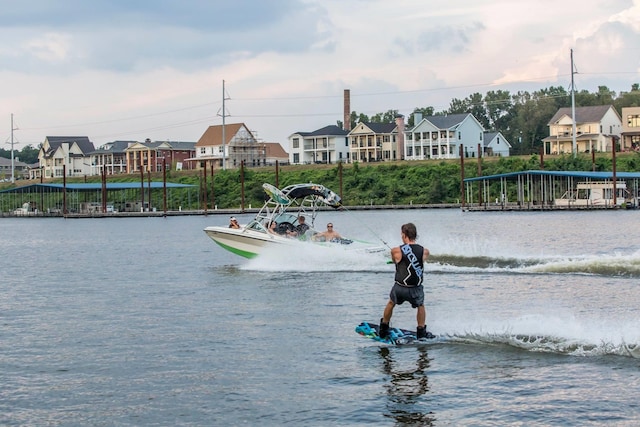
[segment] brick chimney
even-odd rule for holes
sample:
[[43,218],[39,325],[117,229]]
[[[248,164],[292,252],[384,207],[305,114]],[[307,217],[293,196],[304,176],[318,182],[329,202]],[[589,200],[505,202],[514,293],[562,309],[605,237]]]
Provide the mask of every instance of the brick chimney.
[[395,119],[396,126],[397,130],[397,151],[398,149],[397,158],[399,160],[404,160],[404,135],[405,127],[404,116],[399,114]]
[[351,112],[350,101],[350,90],[345,88],[344,93],[344,108],[343,129],[347,132],[351,130],[350,116]]

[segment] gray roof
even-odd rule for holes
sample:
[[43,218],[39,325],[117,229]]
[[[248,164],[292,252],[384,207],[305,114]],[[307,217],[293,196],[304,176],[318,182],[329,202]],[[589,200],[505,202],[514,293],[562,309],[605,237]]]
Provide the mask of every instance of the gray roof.
[[114,153],[120,153],[124,154],[124,150],[131,144],[137,141],[114,141],[106,144],[94,151],[88,154]]
[[311,136],[346,136],[349,132],[335,125],[329,125],[314,131],[310,132],[298,132],[294,133],[304,137]]
[[52,151],[54,151],[58,148],[64,143],[68,143],[71,145],[75,142],[84,154],[90,153],[95,150],[93,143],[85,136],[47,136],[46,139],[48,141]]
[[369,127],[374,133],[379,134],[388,134],[393,132],[396,127],[396,123],[380,123],[366,122],[362,122],[365,126]]
[[499,133],[500,132],[485,131],[484,134],[483,143],[485,146],[489,144]]
[[[11,166],[11,159],[8,159],[0,156],[0,166]],[[14,166],[26,167],[30,166],[25,163],[21,161],[17,160],[14,156]]]
[[172,141],[159,141],[149,142],[127,141],[114,141],[104,145],[100,148],[91,152],[90,154],[120,153],[123,154],[130,145],[138,143],[149,148],[156,148],[163,144],[168,144],[172,150],[194,151],[196,142]]
[[471,113],[459,113],[461,114],[442,115],[425,117],[425,119],[431,123],[439,129],[451,129],[457,126],[468,117]]
[[[603,105],[599,106],[575,107],[575,118],[576,124],[583,123],[589,123],[600,122],[608,111],[613,107],[610,105]],[[554,124],[564,116],[572,117],[572,111],[571,107],[564,107],[559,109],[553,117],[549,121],[548,125]]]

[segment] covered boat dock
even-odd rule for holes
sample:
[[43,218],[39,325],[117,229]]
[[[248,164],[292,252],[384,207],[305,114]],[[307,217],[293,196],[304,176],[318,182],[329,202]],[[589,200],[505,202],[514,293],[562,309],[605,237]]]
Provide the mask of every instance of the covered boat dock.
[[616,172],[563,171],[529,170],[521,172],[517,172],[469,178],[464,179],[464,210],[551,210],[582,209],[624,208],[638,208],[640,172]]
[[43,183],[32,184],[8,189],[0,191],[0,215],[5,216],[93,216],[109,214],[143,213],[172,210],[181,210],[181,205],[188,206],[199,199],[197,186],[177,183],[148,181],[143,183],[127,182],[47,184]]

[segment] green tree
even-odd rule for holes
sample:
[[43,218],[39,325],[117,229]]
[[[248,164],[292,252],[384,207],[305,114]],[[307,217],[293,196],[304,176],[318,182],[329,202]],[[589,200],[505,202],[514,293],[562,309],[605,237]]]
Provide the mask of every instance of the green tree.
[[434,115],[434,108],[430,106],[428,107],[424,107],[420,108],[416,107],[410,115],[407,121],[408,127],[412,127],[418,124],[414,122],[414,117],[415,113],[421,113],[423,117],[429,117]]
[[382,113],[378,113],[373,116],[370,118],[370,122],[375,123],[393,123],[399,114],[398,110],[389,110],[386,112]]

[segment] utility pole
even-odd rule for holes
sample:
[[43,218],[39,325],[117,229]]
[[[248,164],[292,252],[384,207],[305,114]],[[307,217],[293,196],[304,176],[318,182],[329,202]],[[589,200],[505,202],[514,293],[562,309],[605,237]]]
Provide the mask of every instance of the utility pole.
[[13,113],[11,113],[11,182],[15,184],[15,170],[14,149],[14,138],[13,134],[14,130],[17,130],[17,128],[14,128],[13,119]]
[[572,114],[572,150],[574,159],[577,155],[576,127],[575,108],[575,93],[574,78],[575,70],[573,60],[573,49],[571,49],[571,57],[570,55],[571,61],[571,92]]
[[222,84],[222,108],[221,113],[217,114],[222,117],[222,147],[223,151],[222,156],[222,169],[226,171],[226,126],[225,119],[227,115],[226,112],[225,101],[231,98],[226,96],[225,87],[225,82],[223,79]]

